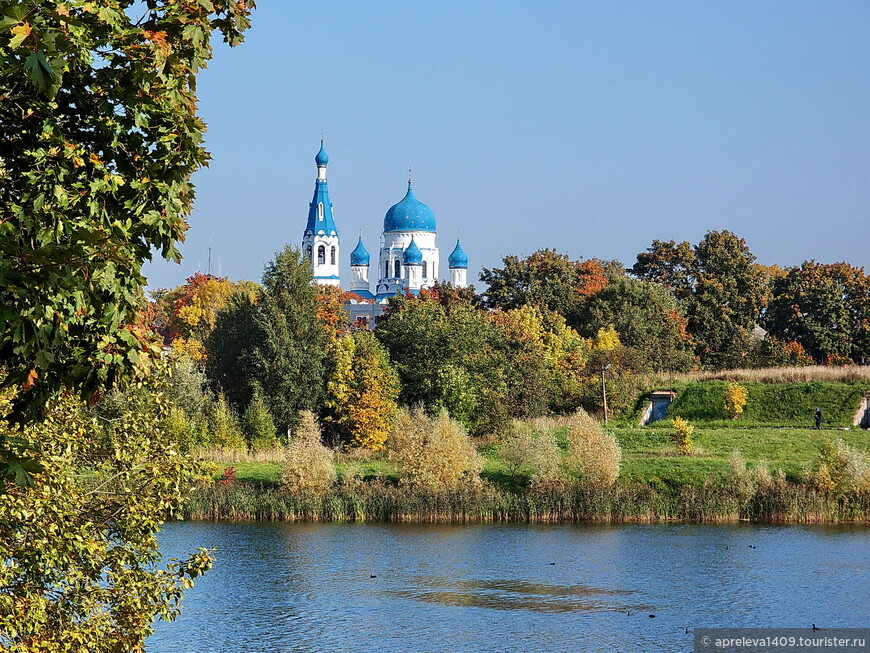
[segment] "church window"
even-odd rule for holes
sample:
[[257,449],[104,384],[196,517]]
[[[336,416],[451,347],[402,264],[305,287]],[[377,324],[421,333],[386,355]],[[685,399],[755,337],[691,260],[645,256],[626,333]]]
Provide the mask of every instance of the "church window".
[[326,253],[325,246],[322,245],[318,247],[318,264],[322,265],[325,264],[326,257]]
[[400,261],[396,260],[394,265],[394,269],[395,273],[394,275],[397,279],[401,277]]
[[318,218],[321,222],[324,218],[324,206],[322,202],[321,202],[319,203],[318,204]]
[[330,257],[331,265],[335,265],[336,263],[336,247],[333,246],[331,249],[331,253]]
[[422,276],[424,279],[428,276],[427,272],[428,268],[428,265],[426,261],[423,261],[422,266]]
[[389,271],[390,265],[389,261],[385,261],[385,266],[384,277],[387,278],[389,277]]
[[310,262],[312,259],[312,247],[309,245],[307,248],[307,256]]

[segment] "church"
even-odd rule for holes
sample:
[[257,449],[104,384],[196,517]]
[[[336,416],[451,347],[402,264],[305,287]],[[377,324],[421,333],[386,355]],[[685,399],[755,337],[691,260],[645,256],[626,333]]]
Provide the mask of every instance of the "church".
[[[436,219],[431,209],[414,196],[410,177],[405,197],[387,210],[384,220],[378,260],[374,272],[378,279],[373,292],[370,280],[371,256],[365,247],[361,235],[350,256],[350,281],[343,287],[339,269],[340,253],[340,238],[328,192],[327,179],[327,168],[329,160],[321,139],[321,147],[315,158],[317,174],[313,199],[309,207],[308,219],[302,242],[302,251],[311,263],[314,281],[321,284],[341,287],[353,293],[353,297],[345,302],[344,307],[352,321],[374,325],[374,318],[382,313],[389,298],[406,291],[416,295],[420,289],[432,287],[439,278],[439,252],[436,242]],[[468,259],[458,239],[448,261],[451,282],[458,287],[466,287]]]

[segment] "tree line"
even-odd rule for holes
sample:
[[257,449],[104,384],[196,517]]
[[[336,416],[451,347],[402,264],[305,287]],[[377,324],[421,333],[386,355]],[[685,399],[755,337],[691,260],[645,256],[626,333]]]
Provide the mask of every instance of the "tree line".
[[[744,240],[727,231],[710,231],[699,244],[654,241],[629,270],[617,261],[577,260],[547,248],[525,257],[505,256],[502,267],[482,270],[483,293],[439,283],[429,290],[392,297],[373,330],[349,323],[341,305],[352,294],[313,284],[308,262],[289,246],[266,265],[260,285],[197,274],[177,289],[156,291],[142,318],[177,355],[189,358],[200,375],[197,382],[211,403],[185,417],[199,425],[197,444],[222,446],[226,442],[268,443],[284,437],[305,409],[321,418],[327,442],[377,449],[383,445],[398,406],[422,406],[434,414],[443,409],[475,434],[497,431],[510,419],[602,409],[601,374],[611,381],[610,405],[618,410],[628,406],[636,389],[629,380],[647,372],[861,362],[868,351],[870,284],[862,269],[843,263],[825,265],[810,261],[789,270],[758,264]],[[216,428],[215,416],[228,411],[236,429]],[[250,412],[263,416],[260,431],[251,426]]]

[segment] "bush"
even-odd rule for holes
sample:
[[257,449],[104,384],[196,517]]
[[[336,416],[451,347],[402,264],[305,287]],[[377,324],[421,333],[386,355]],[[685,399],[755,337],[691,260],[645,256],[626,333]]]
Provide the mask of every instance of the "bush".
[[567,435],[568,445],[568,452],[565,463],[569,471],[578,475],[581,485],[590,488],[604,488],[612,486],[619,476],[621,459],[621,451],[615,437],[604,431],[600,424],[581,409],[571,418]]
[[515,421],[509,426],[498,447],[499,454],[506,466],[508,474],[515,479],[521,472],[539,481],[554,479],[561,476],[560,468],[561,454],[558,445],[552,432],[536,430],[530,423]]
[[693,448],[693,442],[692,437],[695,427],[686,420],[681,417],[675,417],[673,421],[674,432],[671,435],[678,453],[685,455],[691,455]]
[[826,487],[839,493],[858,492],[870,489],[870,457],[865,453],[851,447],[841,440],[834,442],[827,442],[823,445],[817,470],[815,475],[814,484],[821,489]]
[[210,417],[211,443],[215,446],[225,449],[246,449],[247,445],[242,434],[238,418],[221,393],[212,407],[212,412]]
[[330,488],[336,477],[336,472],[332,461],[333,453],[321,443],[321,429],[313,413],[309,411],[301,411],[299,424],[285,451],[285,457],[282,468],[281,485],[284,490],[292,494],[311,495],[323,494]]
[[395,422],[388,443],[389,457],[401,465],[402,484],[423,487],[438,491],[456,488],[463,480],[475,484],[480,483],[479,474],[482,468],[482,460],[475,450],[464,427],[450,417],[446,410],[442,410],[436,417],[429,417],[420,407],[411,411],[402,410]]
[[748,400],[748,393],[745,387],[736,382],[730,382],[726,388],[725,393],[725,400],[724,407],[726,411],[732,419],[738,419],[743,412]]
[[253,451],[264,451],[277,448],[280,444],[277,437],[275,424],[271,414],[259,393],[255,393],[243,416],[243,424],[244,434],[249,447]]

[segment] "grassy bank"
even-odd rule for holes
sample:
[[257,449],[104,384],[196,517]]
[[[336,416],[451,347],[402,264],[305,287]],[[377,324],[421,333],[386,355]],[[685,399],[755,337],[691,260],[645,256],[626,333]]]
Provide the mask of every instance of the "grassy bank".
[[[870,378],[863,368],[796,368],[791,370],[731,371],[717,377],[683,376],[674,382],[678,395],[664,420],[642,428],[636,420],[648,395],[640,393],[635,411],[608,425],[622,453],[617,483],[607,489],[592,490],[567,476],[544,489],[531,483],[532,469],[503,455],[506,435],[502,433],[475,440],[484,463],[479,477],[463,489],[437,492],[413,488],[402,482],[402,469],[387,457],[355,450],[335,456],[336,482],[324,495],[298,496],[280,489],[282,451],[248,453],[216,450],[198,452],[201,459],[212,461],[216,479],[226,465],[235,469],[226,482],[198,488],[187,501],[183,514],[189,519],[350,520],[443,522],[486,521],[558,522],[597,521],[703,521],[834,522],[847,521],[870,522],[870,462],[863,456],[870,452],[870,434],[850,427],[861,397],[870,387]],[[520,426],[535,433],[553,435],[550,458],[563,467],[568,457],[569,418],[526,419]],[[745,411],[738,420],[729,419],[724,408],[727,381],[741,381],[749,392]],[[674,417],[686,418],[695,426],[692,455],[679,455],[672,439]],[[838,481],[827,476],[838,439],[850,447],[850,461],[841,460]],[[810,429],[815,408],[823,409],[826,429]],[[746,462],[735,467],[734,452]],[[526,447],[539,448],[537,439]],[[842,480],[847,467],[849,481]]]
[[[691,456],[678,456],[670,439],[670,423],[659,423],[646,427],[619,427],[610,429],[615,435],[623,453],[621,479],[648,482],[654,485],[677,488],[687,485],[701,486],[711,478],[726,477],[730,472],[729,457],[738,450],[752,467],[764,460],[773,472],[781,468],[789,480],[798,481],[805,469],[812,468],[824,443],[840,439],[858,449],[870,452],[870,432],[859,430],[824,430],[761,427],[757,428],[716,428],[700,427],[695,430],[696,453]],[[235,466],[237,482],[276,487],[280,481],[281,451],[250,456],[242,452],[212,452],[200,452],[199,457],[218,462],[217,476],[224,466]],[[400,476],[397,467],[384,459],[350,459],[339,455],[336,466],[339,478],[356,476],[365,480],[383,479],[388,482],[396,482]],[[486,462],[481,476],[500,490],[516,491],[526,488],[530,478],[525,474],[509,475],[496,447],[484,447],[483,452]]]
[[747,382],[742,384],[748,392],[748,400],[743,413],[737,420],[730,419],[724,408],[726,381],[706,381],[686,384],[675,384],[677,397],[668,409],[667,416],[671,419],[678,416],[697,424],[726,427],[743,426],[810,427],[813,423],[813,414],[817,408],[822,408],[825,425],[829,427],[850,427],[861,398],[870,388],[867,382],[844,383],[840,382],[771,383]]
[[[771,522],[870,522],[870,493],[856,492],[843,493],[821,492],[802,482],[804,473],[814,466],[824,443],[841,439],[858,450],[870,451],[870,435],[862,430],[822,430],[782,428],[698,428],[695,433],[696,454],[682,457],[675,452],[667,423],[647,427],[613,428],[623,453],[620,479],[612,489],[586,492],[569,486],[547,492],[529,491],[529,477],[521,473],[510,475],[495,446],[482,446],[485,459],[482,487],[436,493],[399,486],[399,470],[387,460],[341,455],[337,458],[338,488],[322,496],[293,496],[279,490],[281,452],[251,456],[238,452],[212,452],[212,458],[221,458],[220,467],[231,465],[236,469],[236,484],[197,488],[184,506],[185,519],[345,521],[488,522],[510,521],[533,522],[645,522],[678,520],[724,522],[743,520]],[[737,449],[753,469],[763,461],[773,478],[780,469],[785,477],[777,481],[754,480],[737,488],[729,458]]]

